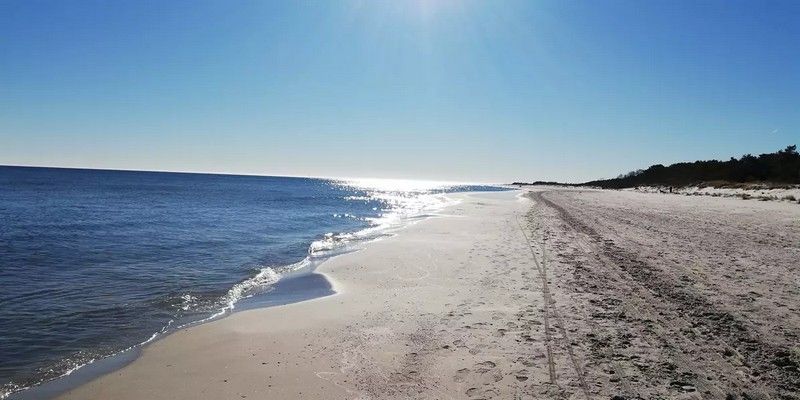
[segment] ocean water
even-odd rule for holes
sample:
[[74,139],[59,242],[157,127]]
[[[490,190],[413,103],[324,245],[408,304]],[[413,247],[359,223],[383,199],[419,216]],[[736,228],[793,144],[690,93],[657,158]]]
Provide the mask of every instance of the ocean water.
[[135,347],[181,327],[223,316],[247,304],[275,304],[304,298],[307,285],[321,285],[308,292],[318,296],[332,293],[324,279],[311,279],[305,284],[287,284],[276,290],[287,279],[310,274],[318,263],[331,256],[356,249],[363,243],[384,236],[449,204],[445,192],[501,190],[491,186],[470,186],[424,182],[372,180],[347,180],[13,167],[0,167],[0,386],[0,399],[17,390],[68,374],[87,363]]

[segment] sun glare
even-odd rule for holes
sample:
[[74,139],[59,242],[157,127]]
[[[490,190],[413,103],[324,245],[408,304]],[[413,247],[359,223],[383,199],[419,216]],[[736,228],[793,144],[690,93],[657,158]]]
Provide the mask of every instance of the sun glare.
[[413,20],[423,22],[428,22],[446,13],[457,11],[465,5],[467,1],[461,0],[403,0],[387,2],[376,2],[356,0],[352,4],[353,8],[357,10],[366,10],[380,14],[387,13],[396,15]]
[[362,178],[357,178],[353,179],[345,179],[341,181],[342,184],[356,188],[366,190],[392,191],[403,192],[423,192],[438,189],[440,189],[459,184],[455,182],[417,180],[395,179]]
[[435,17],[442,12],[451,11],[457,7],[460,2],[455,0],[409,0],[408,3],[411,3],[412,11],[415,12],[418,17],[423,20],[429,20]]

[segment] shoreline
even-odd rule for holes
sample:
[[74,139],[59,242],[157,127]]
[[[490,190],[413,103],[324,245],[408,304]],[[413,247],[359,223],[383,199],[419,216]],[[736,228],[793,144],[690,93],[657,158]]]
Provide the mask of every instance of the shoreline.
[[[459,203],[441,210],[435,215],[415,221],[391,236],[372,241],[358,251],[335,256],[320,264],[314,272],[324,276],[337,291],[334,295],[273,307],[249,309],[235,312],[229,316],[175,332],[146,346],[139,357],[129,364],[61,394],[57,398],[157,398],[161,396],[173,398],[190,398],[200,393],[185,387],[135,393],[136,382],[142,382],[141,373],[150,374],[154,369],[171,368],[176,364],[186,362],[185,368],[194,369],[188,376],[203,375],[205,381],[220,373],[201,366],[225,364],[222,370],[235,368],[241,362],[226,357],[231,348],[219,349],[216,345],[227,344],[238,350],[247,344],[252,344],[253,337],[283,341],[287,345],[270,348],[250,348],[250,357],[260,356],[260,362],[228,378],[218,379],[221,385],[233,381],[237,375],[252,376],[254,371],[283,356],[285,352],[295,350],[300,354],[315,341],[302,340],[308,333],[302,333],[307,329],[327,331],[326,325],[341,325],[343,320],[357,326],[361,318],[355,316],[356,310],[344,311],[340,305],[343,301],[364,298],[364,288],[373,287],[374,281],[366,287],[361,285],[364,277],[376,273],[371,267],[355,267],[354,263],[362,263],[408,239],[415,240],[413,232],[431,225],[433,221],[459,220],[451,211],[460,207]],[[312,360],[307,365],[289,372],[290,376],[309,373],[312,379],[325,381],[324,390],[315,391],[317,398],[328,398],[333,392],[345,396],[348,392],[347,386],[331,378],[337,369],[331,367],[331,359],[316,361]],[[447,195],[480,203],[477,199],[499,197],[517,204],[522,201],[518,191],[453,193]],[[280,397],[298,395],[306,384],[296,379],[284,379],[295,392],[275,388],[270,394]],[[216,397],[229,397],[235,393],[227,392],[215,385],[205,388],[203,396]],[[375,302],[356,302],[365,305],[359,311],[375,308]],[[256,388],[251,381],[240,387],[265,390],[271,387]],[[167,379],[159,384],[168,385],[179,384],[177,380]],[[399,271],[397,277],[402,286],[405,278]],[[273,320],[273,324],[264,324],[264,317]],[[155,375],[146,379],[150,386]],[[426,276],[411,278],[412,283]],[[378,269],[389,267],[384,262]],[[303,365],[295,360],[296,367]],[[343,311],[350,318],[342,316]]]
[[[188,323],[173,330],[156,334],[144,342],[133,345],[128,348],[77,367],[67,374],[9,394],[1,399],[8,400],[30,400],[53,399],[71,390],[86,384],[105,375],[115,372],[136,361],[147,348],[157,342],[168,338],[178,332],[197,327],[213,322],[223,320],[237,313],[273,307],[278,307],[296,303],[316,300],[337,295],[335,283],[326,275],[313,270],[294,276],[287,276],[275,283],[269,293],[243,299],[237,307],[220,315]],[[298,280],[314,279],[318,281],[315,286],[305,285],[301,288],[295,287]],[[290,293],[274,293],[277,291]],[[316,294],[308,293],[310,290]]]
[[[307,263],[311,266],[296,270],[290,269],[282,273],[280,279],[271,285],[269,292],[239,299],[234,307],[204,318],[184,324],[171,330],[158,332],[145,341],[131,346],[116,353],[96,359],[75,368],[64,375],[8,394],[2,398],[7,400],[52,399],[109,374],[113,373],[138,360],[148,347],[181,331],[223,320],[239,313],[317,300],[338,295],[342,290],[331,275],[319,269],[330,260],[362,250],[373,242],[392,237],[418,222],[437,217],[441,209],[434,209],[419,215],[406,216],[403,222],[381,227],[366,227],[344,235],[358,235],[368,231],[379,232],[373,236],[364,237],[339,249],[328,250],[330,254],[323,255],[321,259],[309,260],[309,256],[295,264]],[[443,194],[446,198],[454,194],[474,193],[472,192],[454,192]],[[451,198],[444,209],[459,203]],[[300,285],[298,282],[311,280],[317,281]],[[251,281],[252,277],[244,281]]]

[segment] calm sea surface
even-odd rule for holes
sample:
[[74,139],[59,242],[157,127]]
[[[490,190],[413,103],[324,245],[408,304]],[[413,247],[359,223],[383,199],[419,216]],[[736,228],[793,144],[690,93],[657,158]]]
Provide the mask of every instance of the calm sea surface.
[[444,192],[499,190],[493,187],[453,185],[422,182],[369,180],[353,181],[295,178],[10,167],[0,167],[0,386],[0,398],[16,390],[63,375],[93,360],[114,354],[191,323],[225,315],[241,305],[242,300],[280,295],[270,291],[283,276],[309,274],[318,262],[330,256],[357,247],[359,243],[385,235],[448,204]]

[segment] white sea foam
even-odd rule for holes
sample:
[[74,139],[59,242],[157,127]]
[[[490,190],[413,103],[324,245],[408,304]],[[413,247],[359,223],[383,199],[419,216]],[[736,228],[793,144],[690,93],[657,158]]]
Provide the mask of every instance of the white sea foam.
[[191,309],[196,306],[197,302],[197,297],[194,296],[190,294],[183,294],[185,295],[181,296],[182,303],[180,308],[184,311]]
[[[458,200],[444,194],[430,192],[449,188],[451,184],[435,182],[369,180],[339,181],[340,185],[366,191],[365,195],[345,197],[349,201],[379,202],[386,211],[377,217],[361,218],[369,223],[369,227],[353,232],[329,232],[319,239],[312,242],[308,249],[308,256],[300,262],[282,267],[264,267],[254,276],[233,286],[223,298],[222,307],[218,312],[196,323],[203,322],[217,318],[233,310],[238,301],[267,291],[284,276],[289,273],[312,268],[325,259],[346,252],[358,249],[363,243],[392,234],[397,230],[419,219],[419,217],[431,215],[445,207],[457,204]],[[359,218],[352,214],[334,214],[338,217]]]
[[236,302],[242,299],[258,293],[267,287],[274,284],[280,279],[280,275],[272,267],[266,267],[261,269],[259,273],[248,279],[235,285],[229,290],[224,299],[224,301],[230,309],[234,308]]
[[383,203],[387,211],[376,217],[362,218],[369,223],[368,227],[356,232],[328,233],[322,238],[313,242],[309,247],[309,256],[313,258],[326,257],[356,248],[362,243],[391,234],[396,230],[414,221],[419,217],[429,215],[447,206],[455,204],[456,200],[441,194],[399,193],[374,192],[367,196],[352,196],[347,199],[351,201],[377,201]]

